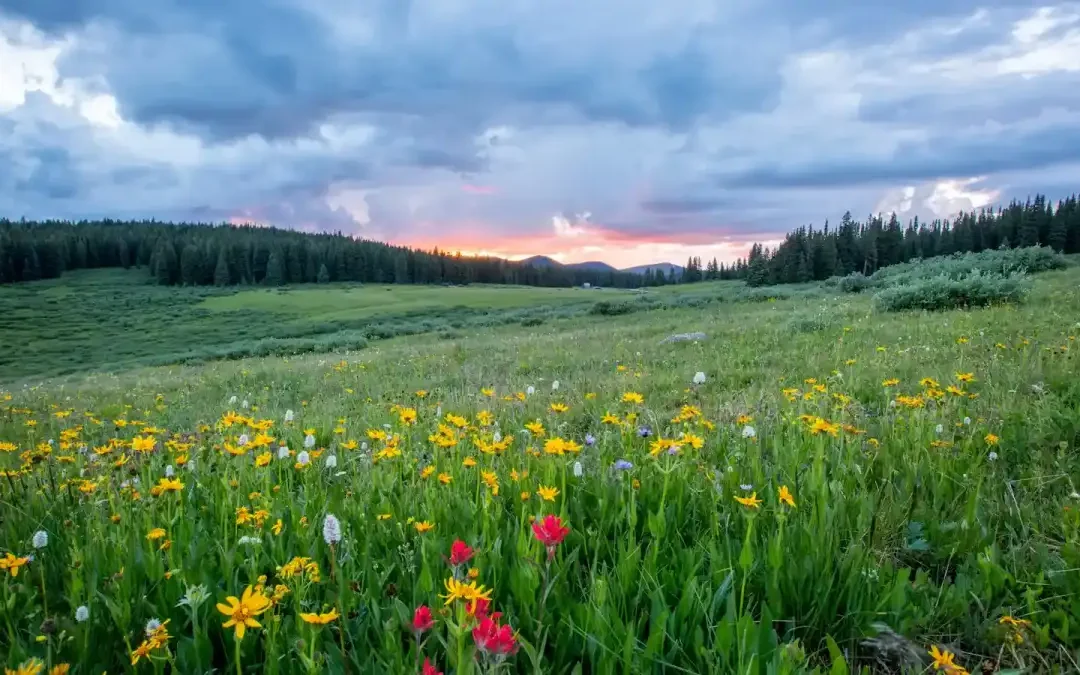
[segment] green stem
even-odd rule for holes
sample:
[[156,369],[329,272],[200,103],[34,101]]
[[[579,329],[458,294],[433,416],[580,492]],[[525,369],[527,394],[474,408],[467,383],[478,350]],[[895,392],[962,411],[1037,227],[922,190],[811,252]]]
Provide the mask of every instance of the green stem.
[[234,654],[236,667],[236,671],[237,675],[243,675],[241,663],[241,639],[234,637]]

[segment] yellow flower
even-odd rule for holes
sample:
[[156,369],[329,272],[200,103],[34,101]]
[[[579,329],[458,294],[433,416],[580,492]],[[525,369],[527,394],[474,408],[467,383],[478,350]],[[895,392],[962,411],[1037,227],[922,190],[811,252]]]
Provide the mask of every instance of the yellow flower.
[[261,624],[253,618],[267,610],[270,606],[270,601],[263,595],[254,593],[252,586],[247,586],[239,600],[234,596],[228,596],[225,603],[217,603],[216,608],[222,614],[231,618],[222,625],[225,629],[235,627],[235,636],[236,640],[242,640],[247,628],[261,628]]
[[781,486],[778,495],[780,503],[784,503],[793,508],[796,506],[793,496],[789,490],[787,486]]
[[883,380],[882,385],[884,387],[890,387],[899,384],[900,380],[896,378],[891,378]]
[[537,495],[545,501],[553,502],[560,492],[556,487],[539,486],[537,490]]
[[161,478],[156,487],[160,492],[178,492],[182,490],[184,486],[179,479]]
[[642,404],[644,400],[642,394],[635,392],[625,392],[622,396],[621,400],[623,403],[636,404]]
[[330,612],[318,614],[316,613],[300,613],[300,617],[305,623],[316,625],[325,625],[334,621],[340,617],[335,607]]
[[486,397],[493,397],[495,392],[493,388],[482,388],[480,391],[481,394]]
[[272,458],[272,454],[269,452],[265,452],[255,457],[255,467],[263,467],[268,466]]
[[983,440],[989,445],[997,445],[1000,439],[998,436],[992,433],[987,433]]
[[413,408],[401,408],[399,411],[399,421],[403,424],[414,424],[417,420],[417,411]]
[[735,496],[734,499],[741,504],[750,508],[758,509],[763,501],[756,497],[756,492],[752,492],[749,497],[743,497]]
[[601,424],[616,425],[622,424],[619,417],[610,413],[605,413],[601,420]]
[[5,669],[5,675],[38,675],[45,667],[43,662],[36,658],[32,658],[24,662],[15,670]]
[[377,515],[377,520],[380,521],[387,520],[391,518],[393,514],[389,513],[382,513]]
[[414,393],[416,397],[421,399],[426,398],[427,394],[429,393],[425,390],[418,390]]
[[595,392],[587,392],[584,398],[587,400],[594,400],[597,396]]
[[965,383],[973,382],[975,378],[973,373],[961,373],[957,372],[955,375],[956,380],[960,382]]
[[530,498],[531,494],[527,491],[522,491],[520,494],[521,501],[526,501]]
[[419,521],[414,524],[414,527],[418,533],[423,534],[430,531],[435,527],[433,523],[429,521]]
[[951,652],[947,650],[941,650],[934,644],[929,652],[933,660],[932,666],[936,670],[945,670],[946,673],[952,673],[957,666],[954,661],[955,655]]
[[277,536],[281,534],[283,527],[282,519],[278,518],[272,527],[272,531],[275,536]]
[[432,475],[433,475],[435,471],[435,467],[433,465],[429,465],[422,469],[420,474],[421,478],[426,480]]
[[7,570],[13,578],[18,576],[20,567],[29,563],[29,557],[18,557],[9,552],[2,558],[0,558],[0,570]]
[[67,675],[70,671],[70,664],[64,663],[55,666],[49,670],[49,675]]
[[154,528],[149,531],[146,536],[147,540],[153,541],[165,537],[166,533],[166,529],[160,528]]
[[156,444],[155,438],[151,436],[136,436],[132,439],[131,444],[132,450],[138,452],[149,452],[153,450]]
[[704,439],[694,434],[688,433],[683,433],[680,443],[684,443],[690,446],[694,449],[701,449],[704,444]]
[[459,581],[451,577],[443,582],[448,594],[439,596],[445,599],[445,605],[450,605],[457,599],[463,600],[467,603],[475,602],[478,599],[490,600],[492,591],[481,585],[477,585],[475,581],[471,581],[467,584]]
[[549,405],[549,409],[554,413],[563,413],[569,411],[569,406],[564,403],[559,402],[555,402]]
[[525,429],[529,431],[532,435],[539,438],[545,436],[545,431],[543,426],[539,419],[535,421],[525,424]]
[[471,457],[466,457],[463,461],[463,466],[467,468],[473,468],[477,463],[475,459]]

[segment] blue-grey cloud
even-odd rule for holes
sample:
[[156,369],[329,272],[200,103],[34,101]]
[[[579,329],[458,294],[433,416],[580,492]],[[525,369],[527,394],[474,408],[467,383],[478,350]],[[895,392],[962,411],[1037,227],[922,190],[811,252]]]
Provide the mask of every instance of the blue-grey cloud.
[[0,0],[0,48],[33,49],[49,64],[25,76],[27,92],[0,92],[0,158],[10,170],[0,177],[0,213],[17,216],[143,215],[173,218],[247,218],[310,229],[344,229],[375,237],[430,239],[460,231],[552,235],[552,215],[585,213],[614,236],[700,242],[745,233],[777,233],[806,222],[876,208],[892,190],[914,185],[931,197],[937,180],[985,176],[979,187],[1005,199],[1041,180],[1051,191],[1069,185],[1069,167],[1080,159],[1080,128],[1072,121],[1080,110],[1080,9],[1064,2],[1037,11],[1017,0],[992,0],[978,8],[960,0],[916,0],[884,6],[837,0],[809,4],[792,0],[678,0],[672,5],[645,0],[490,3],[479,0],[231,0]]

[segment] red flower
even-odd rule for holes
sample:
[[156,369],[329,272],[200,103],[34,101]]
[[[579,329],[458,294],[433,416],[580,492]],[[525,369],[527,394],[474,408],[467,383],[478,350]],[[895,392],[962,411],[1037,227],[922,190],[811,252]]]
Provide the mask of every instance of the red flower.
[[489,617],[484,617],[476,628],[471,632],[477,648],[486,653],[501,656],[512,654],[517,650],[518,646],[510,625],[499,625],[497,618]]
[[[488,612],[490,608],[490,601],[483,598],[477,598],[467,605],[467,613],[478,620],[482,620],[488,617]],[[494,618],[498,619],[499,613],[495,613]]]
[[451,565],[456,567],[469,561],[475,555],[475,550],[471,548],[463,541],[459,540],[455,540],[451,547],[451,552],[449,561]]
[[549,562],[554,556],[556,547],[561,543],[570,530],[569,526],[563,526],[560,517],[553,515],[547,515],[540,521],[532,524],[535,537],[546,546]]
[[434,623],[431,610],[425,605],[421,605],[415,610],[413,620],[411,626],[412,630],[418,633],[422,633],[432,628]]
[[443,675],[442,671],[438,671],[436,667],[430,662],[429,658],[425,657],[423,664],[422,675]]

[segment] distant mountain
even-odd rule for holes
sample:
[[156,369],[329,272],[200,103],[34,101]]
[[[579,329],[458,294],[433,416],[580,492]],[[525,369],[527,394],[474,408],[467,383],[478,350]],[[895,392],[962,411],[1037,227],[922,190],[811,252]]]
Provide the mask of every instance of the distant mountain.
[[527,265],[540,269],[544,268],[561,267],[599,273],[614,273],[621,272],[633,274],[644,274],[646,270],[651,269],[655,272],[660,271],[669,277],[673,270],[677,277],[683,273],[684,267],[667,262],[648,265],[642,265],[620,270],[602,261],[589,261],[577,263],[563,264],[549,257],[541,255],[537,255],[519,261],[522,265]]
[[673,270],[676,276],[683,274],[684,267],[671,263],[664,262],[648,265],[641,265],[621,270],[629,273],[642,274],[651,269],[655,272],[662,271],[666,276],[670,276]]
[[537,268],[545,268],[562,266],[562,264],[555,260],[549,257],[541,255],[537,255],[517,261],[524,265],[528,265]]
[[568,264],[567,267],[584,270],[605,273],[614,272],[618,272],[619,270],[608,264],[601,261],[588,261],[584,262]]

